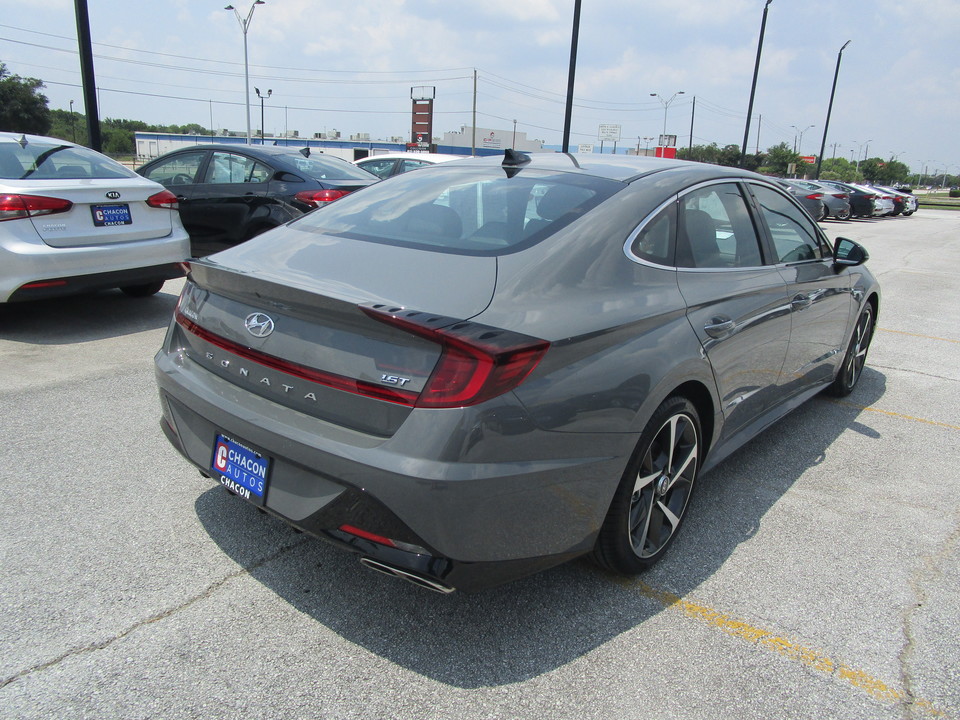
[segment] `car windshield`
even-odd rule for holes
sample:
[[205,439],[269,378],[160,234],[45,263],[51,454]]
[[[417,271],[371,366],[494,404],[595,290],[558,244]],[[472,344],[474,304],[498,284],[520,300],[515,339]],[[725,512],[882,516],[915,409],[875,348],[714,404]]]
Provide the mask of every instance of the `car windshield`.
[[68,145],[60,145],[47,142],[28,142],[23,147],[17,142],[0,142],[0,179],[32,179],[36,180],[65,179],[110,179],[136,177],[135,173],[116,162],[87,148]]
[[515,251],[540,241],[573,221],[625,186],[615,181],[589,176],[526,170],[519,173],[508,173],[499,167],[456,166],[441,164],[397,176],[347,196],[294,222],[297,229],[329,235],[464,254],[496,255]]
[[283,153],[278,155],[282,160],[310,178],[317,180],[338,179],[355,180],[369,182],[376,180],[376,177],[349,162],[335,158],[313,155],[306,157],[299,153],[291,151],[290,153]]

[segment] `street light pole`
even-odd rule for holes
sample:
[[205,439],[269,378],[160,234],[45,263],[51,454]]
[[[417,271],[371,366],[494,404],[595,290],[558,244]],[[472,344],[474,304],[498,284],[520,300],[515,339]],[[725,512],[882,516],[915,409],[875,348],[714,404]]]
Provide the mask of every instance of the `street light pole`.
[[766,0],[763,12],[754,71],[745,126],[743,141],[741,148],[741,159],[740,164],[743,168],[746,159],[748,138],[752,115],[759,69],[768,11],[769,6],[772,0]]
[[815,175],[815,179],[819,179],[823,157],[825,150],[827,135],[835,94],[842,54],[845,48],[852,42],[849,39],[840,49],[838,53],[835,71],[826,118],[818,160]]
[[570,140],[574,89],[581,8],[581,0],[574,0],[574,9],[571,45],[569,62],[568,79],[563,133],[562,140],[562,153],[568,153]]
[[662,135],[666,135],[667,123],[667,110],[670,105],[677,97],[679,95],[685,94],[684,91],[678,91],[666,101],[659,93],[650,93],[650,97],[657,97],[664,108],[664,119]]
[[264,0],[254,0],[245,19],[241,17],[239,13],[233,5],[229,5],[224,8],[227,10],[233,10],[243,33],[244,53],[245,93],[246,119],[246,125],[247,129],[246,142],[249,146],[252,142],[250,111],[250,94],[248,52],[247,35],[254,11],[256,6],[265,4]]
[[254,87],[257,96],[260,100],[261,108],[261,127],[260,129],[261,145],[264,145],[265,135],[264,112],[264,101],[272,95],[272,89],[268,89],[266,95],[261,94],[258,88]]

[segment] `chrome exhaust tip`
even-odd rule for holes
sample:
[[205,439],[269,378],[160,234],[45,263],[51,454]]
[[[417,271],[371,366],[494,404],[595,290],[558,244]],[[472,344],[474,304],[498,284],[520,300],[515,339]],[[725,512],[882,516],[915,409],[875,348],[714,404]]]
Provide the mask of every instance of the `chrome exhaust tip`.
[[396,567],[368,557],[360,557],[360,563],[369,569],[404,580],[422,588],[443,594],[449,594],[455,591],[454,587],[445,584],[414,572]]

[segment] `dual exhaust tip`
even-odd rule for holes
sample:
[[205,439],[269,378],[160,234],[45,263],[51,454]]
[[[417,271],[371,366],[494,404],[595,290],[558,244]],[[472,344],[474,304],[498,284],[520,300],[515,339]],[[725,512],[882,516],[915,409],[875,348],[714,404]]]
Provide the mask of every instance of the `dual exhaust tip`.
[[445,584],[417,573],[378,561],[368,557],[360,557],[360,563],[369,569],[404,580],[422,588],[443,594],[449,594],[455,591],[454,587]]

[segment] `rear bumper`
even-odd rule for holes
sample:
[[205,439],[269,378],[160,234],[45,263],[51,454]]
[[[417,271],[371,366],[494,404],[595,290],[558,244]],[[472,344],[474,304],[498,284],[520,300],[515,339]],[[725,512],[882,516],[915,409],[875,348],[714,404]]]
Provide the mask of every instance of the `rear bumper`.
[[[176,356],[161,352],[157,357],[157,374],[166,434],[177,450],[203,473],[219,481],[211,466],[216,435],[222,432],[248,444],[271,460],[271,470],[262,507],[295,527],[355,553],[465,591],[477,591],[553,566],[591,550],[635,438],[617,434],[562,434],[499,424],[473,416],[465,419],[466,410],[416,411],[392,438],[376,438],[330,424],[253,395],[245,394],[211,372],[178,364]],[[443,445],[489,442],[492,454],[513,458],[498,463],[429,459],[446,455]],[[342,530],[345,525],[397,542],[403,550]],[[540,459],[516,459],[516,448],[539,448]]]
[[[35,238],[21,238],[12,233],[0,238],[0,302],[53,297],[107,288],[141,284],[178,277],[184,274],[178,263],[189,258],[189,238],[178,222],[172,233],[165,237],[110,245],[57,248],[46,245]],[[29,284],[37,287],[24,289]],[[18,221],[2,223],[8,225]]]
[[94,273],[70,277],[50,278],[39,281],[32,281],[14,290],[7,298],[7,302],[31,301],[80,294],[105,289],[134,286],[181,277],[185,274],[183,267],[178,262],[161,265],[101,273]]

